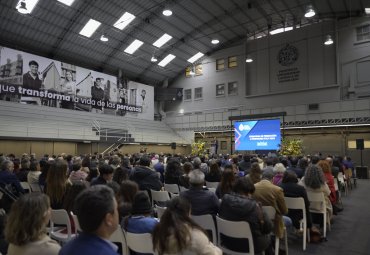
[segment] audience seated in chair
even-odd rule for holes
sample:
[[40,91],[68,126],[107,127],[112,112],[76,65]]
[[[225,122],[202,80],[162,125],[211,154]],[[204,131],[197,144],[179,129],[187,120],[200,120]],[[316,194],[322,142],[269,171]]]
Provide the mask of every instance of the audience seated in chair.
[[224,171],[222,173],[221,180],[217,188],[215,193],[220,200],[224,195],[229,193],[232,191],[232,187],[235,181],[236,177],[235,177],[232,165],[227,165],[224,167]]
[[132,171],[130,176],[130,180],[134,181],[139,184],[139,189],[142,190],[150,190],[150,189],[158,191],[162,189],[162,184],[159,177],[155,171],[154,171],[149,167],[151,163],[151,159],[148,156],[144,155],[140,158],[139,163],[139,165],[135,167]]

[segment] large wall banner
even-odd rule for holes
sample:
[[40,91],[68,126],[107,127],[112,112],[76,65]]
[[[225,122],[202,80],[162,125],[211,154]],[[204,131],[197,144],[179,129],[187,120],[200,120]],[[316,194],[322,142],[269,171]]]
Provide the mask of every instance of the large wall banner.
[[143,119],[154,120],[154,87],[130,81],[119,79],[117,77],[98,72],[93,71],[70,64],[3,47],[0,47],[0,100],[12,101],[24,104],[30,104],[105,114],[122,116],[126,115]]

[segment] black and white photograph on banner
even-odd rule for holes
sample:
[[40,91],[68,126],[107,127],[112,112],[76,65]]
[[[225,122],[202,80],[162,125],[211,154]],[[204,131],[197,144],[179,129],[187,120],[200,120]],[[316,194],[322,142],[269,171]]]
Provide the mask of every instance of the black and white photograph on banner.
[[154,91],[153,87],[143,84],[130,81],[124,78],[118,79],[114,76],[94,71],[71,64],[54,60],[12,49],[4,47],[0,47],[0,100],[12,101],[24,104],[28,104],[83,111],[101,114],[106,114],[124,116],[127,114],[133,117],[145,119],[154,119]]

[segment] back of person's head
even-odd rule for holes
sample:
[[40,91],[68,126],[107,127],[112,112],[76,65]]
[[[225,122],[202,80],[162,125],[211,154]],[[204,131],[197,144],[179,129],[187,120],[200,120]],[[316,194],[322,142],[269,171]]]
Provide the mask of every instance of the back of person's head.
[[29,167],[30,171],[39,171],[40,169],[39,162],[35,160],[31,161],[31,162]]
[[273,166],[273,160],[270,156],[270,158],[268,158],[265,160],[266,166]]
[[183,170],[185,174],[189,174],[193,169],[193,165],[189,162],[185,162],[183,165]]
[[321,166],[322,171],[325,173],[330,173],[331,175],[331,167],[328,161],[324,160],[320,160],[317,164],[320,168]]
[[209,170],[210,174],[214,174],[215,175],[220,174],[220,170],[221,171],[217,160],[214,159],[210,161],[210,168]]
[[126,180],[122,182],[120,186],[120,196],[122,201],[128,203],[132,203],[134,200],[134,198],[137,193],[139,189],[138,184],[135,182],[128,180]]
[[107,164],[103,164],[99,167],[99,171],[101,176],[106,175],[112,174],[114,171],[114,169],[112,168],[113,167]]
[[84,157],[81,163],[82,168],[83,167],[87,167],[90,168],[91,166],[91,162],[89,157]]
[[232,191],[239,194],[243,194],[245,195],[249,194],[253,194],[255,190],[255,187],[253,183],[249,178],[244,177],[242,178],[238,178],[235,182],[232,187]]
[[322,170],[319,166],[314,164],[311,164],[307,167],[304,178],[304,182],[305,186],[309,187],[313,189],[317,189],[321,187],[321,186],[325,184],[325,179],[324,174]]
[[176,176],[180,175],[181,171],[181,166],[180,161],[176,158],[172,158],[168,161],[167,162],[166,171],[166,175]]
[[302,169],[303,170],[305,170],[307,168],[308,164],[308,160],[304,158],[300,158],[302,159],[299,159],[298,163],[298,167]]
[[127,168],[117,167],[114,171],[113,177],[113,181],[118,182],[116,183],[120,184],[124,181],[128,179],[128,172]]
[[273,168],[274,173],[284,173],[286,170],[286,166],[285,168],[284,164],[280,163],[277,163]]
[[321,157],[315,155],[311,157],[311,163],[313,164],[317,164],[319,162],[320,158]]
[[271,169],[265,169],[262,174],[262,179],[271,181],[273,179],[274,175],[273,170]]
[[202,162],[201,161],[199,157],[195,157],[193,160],[193,165],[194,169],[200,169],[200,166]]
[[131,212],[132,215],[150,215],[152,212],[152,207],[148,197],[147,194],[141,191],[139,192],[137,192],[132,203],[132,207]]
[[76,198],[81,192],[87,188],[86,184],[83,182],[77,182],[67,188],[66,191],[63,201],[63,206],[62,206],[67,212],[71,212],[73,209],[74,202]]
[[113,155],[112,158],[112,162],[110,162],[114,165],[119,165],[121,162],[121,160],[119,156],[117,155]]
[[35,192],[21,196],[18,200],[13,203],[10,211],[8,215],[7,222],[5,230],[5,237],[8,242],[15,245],[20,246],[24,245],[30,242],[34,242],[40,240],[41,237],[46,234],[46,225],[49,220],[50,216],[49,207],[50,209],[50,204],[48,196],[42,193]]
[[[191,206],[188,200],[180,197],[175,197],[168,202],[167,207],[161,218],[160,223],[154,228],[152,236],[153,240],[153,246],[155,251],[160,255],[167,253],[169,253],[170,246],[169,242],[169,236],[172,235],[175,237],[176,253],[180,253],[187,248],[189,243],[192,237],[189,229],[197,229],[205,233],[203,229],[202,229],[190,218]],[[173,250],[173,247],[170,249]]]
[[290,161],[291,162],[291,166],[296,167],[298,163],[298,158],[297,157],[293,157]]
[[298,179],[296,173],[293,171],[288,170],[284,172],[282,180],[282,183],[297,183],[298,181]]
[[280,163],[283,164],[283,165],[286,169],[288,166],[288,159],[284,157],[280,159]]
[[97,231],[105,219],[107,214],[114,214],[115,208],[115,197],[112,189],[104,185],[94,185],[83,191],[78,195],[76,199],[74,204],[74,208],[73,212],[77,215],[80,226],[83,231],[84,232],[93,234]]
[[145,155],[141,156],[141,157],[139,161],[139,165],[149,167],[151,163],[151,160],[148,156]]
[[1,164],[1,170],[4,171],[11,171],[13,166],[14,166],[14,163],[12,161],[5,159],[7,160],[4,160]]
[[25,158],[21,160],[21,168],[24,169],[29,169],[30,165],[30,160],[27,158]]
[[188,176],[189,176],[189,183],[193,186],[203,186],[205,177],[204,173],[198,169],[194,169],[196,170],[191,171]]

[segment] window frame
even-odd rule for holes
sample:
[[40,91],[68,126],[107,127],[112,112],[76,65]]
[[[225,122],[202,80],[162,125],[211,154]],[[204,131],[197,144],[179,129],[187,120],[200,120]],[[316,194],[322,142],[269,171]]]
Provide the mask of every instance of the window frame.
[[[225,97],[225,83],[219,83],[221,84],[216,84],[216,97]],[[218,93],[221,89],[218,88],[218,86],[222,86],[223,93],[221,94]]]
[[[192,99],[192,89],[184,89],[183,92],[184,90],[184,94],[183,101],[191,101]],[[187,93],[185,92],[190,91],[190,98],[186,98]]]
[[[234,82],[228,82],[227,91],[228,96],[231,96],[238,95],[238,82],[236,81],[232,81]],[[233,88],[231,91],[230,86],[230,85],[234,85],[232,84],[236,84],[236,87],[233,87]]]
[[238,65],[237,60],[238,62],[237,56],[229,56],[228,59],[228,68],[236,68]]
[[[364,24],[360,26],[358,26],[356,27],[355,32],[356,38],[356,42],[359,42],[370,41],[370,24]],[[364,33],[364,29],[367,29],[366,33],[365,31]],[[359,29],[361,29],[361,32],[359,32]],[[359,40],[360,35],[362,38],[360,39]],[[368,38],[363,38],[365,37],[367,37]]]
[[[216,71],[221,71],[225,70],[225,59],[223,58],[219,58],[221,59],[216,59]],[[221,62],[223,63],[220,63]]]
[[[198,88],[194,88],[194,100],[202,100],[203,98],[203,87],[196,87]],[[201,96],[199,97],[197,97],[197,90],[200,90],[201,92]]]

